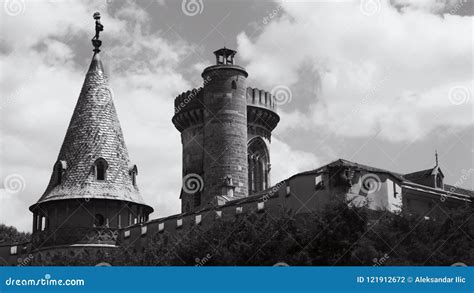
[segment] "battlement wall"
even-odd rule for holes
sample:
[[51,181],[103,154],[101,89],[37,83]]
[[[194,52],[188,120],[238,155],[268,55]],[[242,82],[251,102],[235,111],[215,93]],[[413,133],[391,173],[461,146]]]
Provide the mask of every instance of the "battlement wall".
[[270,92],[256,88],[247,87],[247,93],[246,91],[247,97],[247,104],[248,106],[252,106],[263,107],[273,111],[276,112],[277,108],[276,107],[275,98]]
[[175,114],[172,119],[172,121],[175,126],[180,132],[187,128],[197,125],[202,124],[203,120],[203,88],[201,87],[184,92],[176,97],[174,102],[175,108]]
[[132,247],[138,250],[147,245],[147,240],[156,235],[163,235],[179,233],[183,230],[191,229],[196,226],[211,227],[215,222],[220,220],[231,219],[237,216],[257,212],[268,212],[277,215],[283,206],[281,201],[291,200],[288,196],[289,189],[287,187],[287,182],[283,181],[273,187],[253,196],[231,201],[226,204],[189,213],[184,213],[150,221],[145,223],[130,226],[123,229],[119,236],[118,245],[130,245],[133,243]]
[[185,111],[188,111],[202,108],[203,96],[203,89],[204,88],[200,87],[199,88],[195,88],[182,93],[176,97],[174,102],[175,108],[175,114],[181,113]]

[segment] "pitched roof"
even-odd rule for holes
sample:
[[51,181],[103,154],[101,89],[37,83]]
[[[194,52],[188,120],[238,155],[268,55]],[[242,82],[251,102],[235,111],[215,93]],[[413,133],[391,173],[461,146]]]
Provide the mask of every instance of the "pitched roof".
[[432,168],[415,172],[410,173],[403,175],[404,178],[411,181],[411,180],[415,180],[427,177],[431,175],[435,175],[439,173],[440,175],[444,177],[444,175],[439,166],[434,166],[436,167]]
[[474,197],[474,191],[457,187],[452,185],[444,184],[444,190],[448,192],[449,193],[456,193],[472,197]]
[[358,169],[362,169],[370,172],[374,172],[383,173],[391,175],[400,180],[403,180],[403,175],[398,173],[386,170],[365,165],[353,162],[343,159],[339,159],[337,160],[332,162],[319,168],[312,170],[296,174],[286,180],[290,179],[295,176],[311,174],[317,173],[324,170],[328,167],[352,167]]
[[[111,90],[98,52],[96,52],[93,57],[80,94],[63,143],[57,159],[61,164],[61,168],[65,169],[60,183],[58,185],[54,172],[51,177],[50,182],[46,190],[37,203],[56,200],[79,198],[88,198],[109,199],[127,201],[141,204],[145,204],[143,199],[138,189],[132,182],[129,157],[116,111],[113,103]],[[108,167],[106,173],[106,180],[102,181],[95,180],[94,163],[99,158],[106,160]]]
[[[404,182],[414,182],[418,179],[423,178],[429,176],[438,172],[444,177],[444,176],[441,170],[438,166],[428,169],[407,174],[403,174],[365,165],[352,162],[343,159],[339,159],[319,168],[312,170],[299,173],[292,176],[285,180],[284,181],[290,180],[291,178],[302,175],[306,175],[315,174],[325,170],[329,167],[350,167],[376,173],[383,173],[388,174]],[[452,185],[444,184],[444,190],[448,192],[461,194],[467,196],[474,197],[474,191],[457,187]]]

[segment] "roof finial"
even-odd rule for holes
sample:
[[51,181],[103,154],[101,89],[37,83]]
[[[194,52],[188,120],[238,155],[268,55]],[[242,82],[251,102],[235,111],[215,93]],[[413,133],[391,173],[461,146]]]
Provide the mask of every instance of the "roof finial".
[[96,53],[100,52],[100,49],[99,49],[103,41],[99,40],[99,34],[104,28],[100,21],[101,16],[99,12],[95,12],[93,15],[93,17],[95,20],[95,30],[96,34],[95,35],[92,39],[92,43],[94,47],[94,50],[92,50]]
[[436,149],[435,152],[435,157],[436,167],[438,167],[438,162],[439,164],[438,159],[438,153]]

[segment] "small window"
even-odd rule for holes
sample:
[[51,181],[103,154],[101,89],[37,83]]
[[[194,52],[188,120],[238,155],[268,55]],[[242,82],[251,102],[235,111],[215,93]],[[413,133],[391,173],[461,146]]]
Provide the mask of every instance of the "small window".
[[100,158],[96,160],[95,165],[95,170],[96,180],[103,181],[106,179],[106,173],[108,166],[108,165],[105,159],[101,158]]
[[135,187],[136,185],[136,173],[132,173],[131,177],[132,175],[132,183]]
[[62,180],[62,168],[60,164],[56,164],[54,172],[55,174],[55,185],[57,185],[61,184]]
[[290,196],[291,192],[290,186],[288,184],[286,187],[286,196]]
[[47,218],[44,216],[42,216],[41,219],[41,231],[45,231],[47,227]]
[[124,238],[126,238],[130,237],[130,230],[126,230],[125,232],[124,230]]
[[164,230],[164,223],[159,223],[158,228],[159,232],[163,232]]
[[202,220],[202,216],[200,215],[196,215],[195,220],[195,224],[198,225],[200,224]]
[[96,214],[94,218],[94,227],[100,227],[104,226],[105,222],[105,220],[104,216],[100,214]]
[[259,211],[263,211],[264,209],[264,202],[260,202],[258,203],[257,204],[257,210]]
[[54,184],[56,186],[60,184],[61,184],[63,176],[64,171],[65,171],[67,166],[66,161],[60,160],[58,161],[57,161],[53,168]]
[[231,88],[233,89],[237,89],[236,81],[234,81],[236,80],[232,81]]
[[317,190],[322,189],[323,189],[324,185],[323,187],[322,175],[320,174],[315,177],[315,186]]
[[178,219],[177,222],[177,228],[181,228],[183,224],[183,220],[182,219]]
[[215,218],[218,219],[222,218],[222,211],[216,211],[215,214],[216,212]]
[[138,174],[138,170],[136,165],[133,165],[131,168],[130,166],[129,173],[131,177],[131,180],[133,185],[136,186],[136,177]]
[[436,188],[440,188],[443,189],[443,178],[438,174],[436,177]]
[[145,235],[147,232],[147,226],[145,225],[141,227],[141,235]]
[[241,207],[236,207],[236,214],[242,214],[243,210],[243,208]]
[[10,254],[12,255],[16,255],[17,253],[17,246],[12,246],[10,249]]

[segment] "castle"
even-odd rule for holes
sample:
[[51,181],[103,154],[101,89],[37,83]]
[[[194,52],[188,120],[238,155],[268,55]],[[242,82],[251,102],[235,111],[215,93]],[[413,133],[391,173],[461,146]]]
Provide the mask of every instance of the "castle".
[[99,33],[104,29],[96,12],[96,36],[92,39],[94,53],[75,108],[47,188],[38,201],[30,207],[33,217],[33,233],[29,243],[0,244],[0,257],[9,265],[17,265],[19,260],[31,256],[34,264],[41,265],[42,260],[53,258],[56,252],[65,252],[72,256],[79,250],[114,249],[123,245],[137,249],[144,246],[148,237],[167,231],[171,233],[181,229],[190,229],[197,225],[209,225],[225,217],[233,217],[243,213],[264,211],[275,214],[283,208],[297,214],[320,211],[334,197],[340,197],[355,205],[368,205],[369,209],[398,212],[403,208],[437,217],[436,205],[452,207],[472,204],[474,192],[444,183],[444,175],[438,163],[432,168],[408,174],[401,174],[340,159],[317,169],[297,174],[281,182],[272,185],[270,181],[271,164],[270,153],[271,134],[280,120],[272,93],[247,86],[248,74],[243,67],[233,64],[236,51],[226,48],[215,51],[216,63],[202,71],[203,86],[183,93],[175,99],[175,111],[172,122],[181,135],[183,184],[180,195],[182,212],[165,218],[150,220],[153,208],[144,202],[137,185],[138,167],[130,161],[113,100],[112,93],[101,62]]

